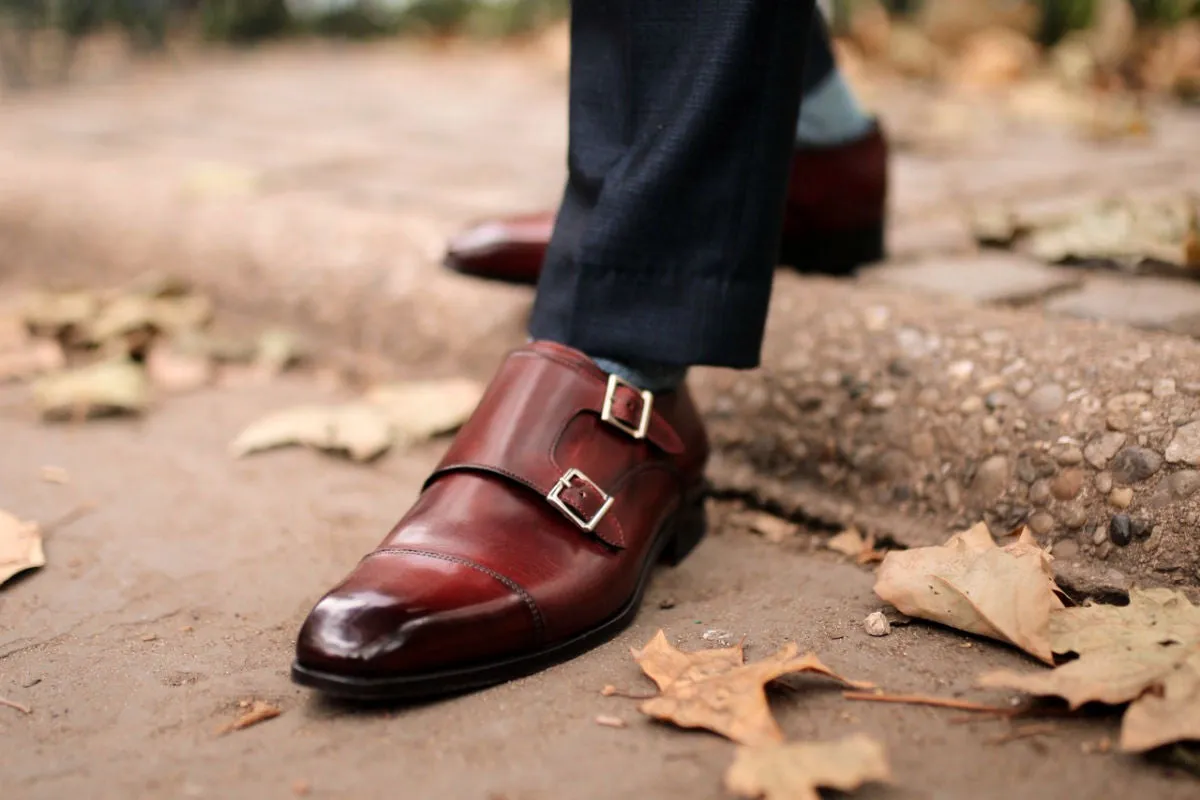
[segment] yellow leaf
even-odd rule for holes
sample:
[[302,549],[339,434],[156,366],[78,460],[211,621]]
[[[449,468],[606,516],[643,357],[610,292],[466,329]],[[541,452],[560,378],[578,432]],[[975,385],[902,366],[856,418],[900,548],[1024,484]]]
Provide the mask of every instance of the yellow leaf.
[[17,574],[26,570],[43,566],[46,562],[42,546],[42,538],[39,526],[33,522],[24,522],[6,511],[0,510],[0,584],[4,583]]
[[302,358],[304,354],[304,347],[299,337],[290,331],[279,329],[272,329],[264,332],[259,336],[256,349],[255,362],[269,374],[278,374],[283,372]]
[[51,419],[73,418],[77,415],[94,416],[116,413],[141,413],[149,403],[149,383],[144,371],[131,361],[114,360],[50,374],[33,383],[32,389],[35,403],[44,417]]
[[1017,541],[1003,548],[996,547],[986,525],[982,523],[951,537],[945,545],[888,553],[880,567],[874,592],[904,614],[1013,644],[1046,663],[1054,662],[1048,634],[1051,611],[1063,607],[1054,589],[1049,557],[1024,530]]
[[392,444],[391,426],[386,416],[376,407],[362,403],[352,403],[347,405],[303,406],[276,412],[254,423],[241,432],[231,446],[231,451],[237,458],[257,452],[293,445],[303,445],[326,451],[346,453],[355,461],[368,461],[384,453]]
[[766,684],[787,674],[810,673],[826,676],[847,685],[863,688],[871,684],[850,681],[834,673],[813,654],[798,657],[796,644],[789,644],[771,657],[749,664],[742,664],[742,647],[684,653],[671,646],[661,629],[647,646],[632,654],[645,673],[659,686],[660,695],[642,702],[638,709],[649,716],[687,728],[705,728],[740,743],[753,745],[781,741],[783,737],[769,709],[765,692]]
[[1073,709],[1091,701],[1112,704],[1132,702],[1123,720],[1121,743],[1124,750],[1139,752],[1180,740],[1200,738],[1200,608],[1193,606],[1182,593],[1168,589],[1132,590],[1128,607],[1097,605],[1056,610],[1051,619],[1050,638],[1054,653],[1076,653],[1080,658],[1049,671],[1023,674],[1004,669],[981,676],[980,683],[984,687],[1016,689],[1038,695],[1063,697]]
[[864,734],[856,734],[834,742],[795,742],[738,748],[734,762],[725,773],[725,785],[730,792],[741,797],[769,800],[819,800],[818,788],[850,791],[870,782],[889,782],[893,779],[887,757],[882,744]]
[[94,294],[86,292],[67,292],[63,293],[37,292],[24,297],[22,316],[25,323],[39,335],[57,335],[69,328],[80,327],[86,324],[99,312],[100,301]]
[[463,424],[474,410],[483,394],[484,387],[477,382],[465,379],[417,381],[384,385],[371,390],[365,397],[366,402],[380,409],[391,422],[397,440],[402,443],[415,442],[455,430]]

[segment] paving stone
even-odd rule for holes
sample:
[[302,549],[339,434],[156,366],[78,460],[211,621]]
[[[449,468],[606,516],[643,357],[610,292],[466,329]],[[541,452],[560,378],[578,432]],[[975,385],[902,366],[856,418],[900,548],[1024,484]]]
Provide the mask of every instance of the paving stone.
[[1191,335],[1200,335],[1200,284],[1175,279],[1151,277],[1092,276],[1080,288],[1057,296],[1046,301],[1045,308],[1048,312],[1082,318],[1117,322],[1141,328],[1165,330]]
[[981,253],[930,257],[914,263],[886,265],[864,274],[864,281],[884,283],[908,290],[962,296],[978,302],[1010,304],[1027,302],[1055,292],[1069,289],[1082,283],[1082,273],[1070,269],[1054,267],[1039,263],[1017,254],[1001,251],[985,251]]

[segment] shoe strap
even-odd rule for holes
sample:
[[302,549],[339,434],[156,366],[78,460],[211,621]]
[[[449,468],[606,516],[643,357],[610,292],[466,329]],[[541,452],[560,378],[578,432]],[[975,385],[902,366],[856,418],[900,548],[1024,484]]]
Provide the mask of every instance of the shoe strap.
[[[573,526],[615,548],[625,548],[626,540],[621,524],[620,497],[625,475],[648,461],[667,463],[665,456],[683,453],[682,438],[653,406],[653,396],[619,380],[613,380],[582,355],[566,349],[535,345],[511,353],[493,380],[480,403],[426,483],[426,488],[442,477],[456,472],[473,471],[499,476],[529,488]],[[598,420],[587,446],[562,446],[569,425],[583,414]],[[604,477],[610,485],[602,486],[588,474]]]

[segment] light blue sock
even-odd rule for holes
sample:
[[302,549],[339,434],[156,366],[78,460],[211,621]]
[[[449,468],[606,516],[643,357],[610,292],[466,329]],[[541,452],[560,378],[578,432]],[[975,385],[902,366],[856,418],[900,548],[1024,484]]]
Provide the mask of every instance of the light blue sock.
[[797,144],[813,146],[836,146],[857,140],[867,135],[875,121],[866,114],[838,69],[834,68],[828,77],[803,97],[796,135]]
[[602,358],[594,358],[595,363],[604,371],[615,375],[640,389],[656,393],[674,390],[680,386],[686,377],[688,369],[684,367],[646,362],[640,362],[636,364],[629,364]]

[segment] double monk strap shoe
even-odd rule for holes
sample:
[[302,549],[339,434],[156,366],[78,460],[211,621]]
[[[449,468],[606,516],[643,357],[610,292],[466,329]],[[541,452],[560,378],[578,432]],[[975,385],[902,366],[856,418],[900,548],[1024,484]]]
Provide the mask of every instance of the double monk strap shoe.
[[[825,146],[797,146],[792,158],[779,261],[802,272],[838,276],[851,274],[858,266],[882,260],[885,255],[885,222],[888,185],[888,144],[882,129],[876,124],[866,136],[848,143]],[[444,259],[448,267],[464,274],[511,283],[533,284],[538,280],[556,219],[551,211],[484,220],[471,226],[450,240]]]
[[704,534],[703,472],[709,450],[701,419],[686,389],[654,395],[606,373],[580,352],[549,342],[536,342],[510,354],[412,507],[377,548],[315,606],[301,629],[292,674],[296,682],[335,695],[367,699],[418,699],[462,692],[526,675],[575,656],[612,638],[633,620],[654,565],[679,563]]

